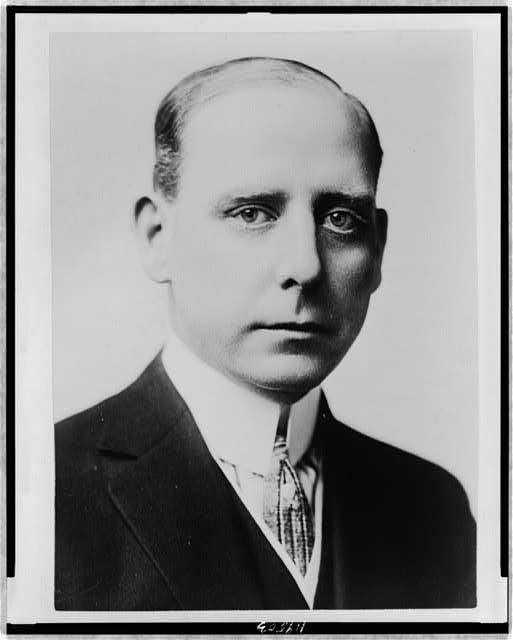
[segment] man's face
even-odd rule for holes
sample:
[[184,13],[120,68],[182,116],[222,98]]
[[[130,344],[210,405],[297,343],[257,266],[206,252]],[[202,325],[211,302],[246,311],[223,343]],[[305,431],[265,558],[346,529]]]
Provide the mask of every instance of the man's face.
[[377,224],[375,202],[375,176],[369,168],[364,131],[351,104],[334,99],[331,94],[304,87],[245,88],[217,98],[193,112],[185,128],[179,192],[175,201],[162,205],[166,208],[162,236],[170,283],[172,320],[178,334],[202,359],[229,377],[272,396],[298,397],[323,380],[341,360],[360,331],[365,318],[371,293],[379,285],[381,254],[384,242],[384,225]]

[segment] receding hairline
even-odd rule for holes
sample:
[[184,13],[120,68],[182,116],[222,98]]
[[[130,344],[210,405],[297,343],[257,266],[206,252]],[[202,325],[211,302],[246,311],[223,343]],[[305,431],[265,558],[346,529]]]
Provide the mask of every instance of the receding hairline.
[[296,60],[270,57],[245,57],[227,61],[195,71],[184,78],[169,91],[159,105],[155,122],[155,141],[157,158],[154,181],[157,186],[164,188],[166,165],[173,173],[173,180],[168,180],[171,190],[176,190],[178,183],[178,170],[184,131],[194,112],[215,99],[236,91],[252,88],[261,88],[274,85],[294,88],[307,87],[321,87],[332,95],[341,105],[349,103],[367,137],[372,153],[377,182],[383,154],[373,120],[363,103],[351,94],[346,92],[334,79],[319,70]]
[[332,78],[318,69],[292,59],[265,57],[245,57],[230,60],[195,71],[185,77],[172,88],[161,102],[159,111],[173,95],[179,96],[187,102],[186,109],[187,116],[195,109],[219,96],[243,89],[271,86],[300,87],[301,85],[322,87],[341,101],[347,100],[357,111],[364,113],[370,119],[370,115],[362,103],[352,95],[348,93]]
[[343,92],[341,86],[331,77],[319,70],[296,60],[281,58],[255,56],[228,60],[222,63],[209,66],[191,73],[182,79],[169,93],[183,86],[188,86],[192,87],[201,85],[208,79],[216,79],[216,84],[222,85],[223,81],[230,82],[240,81],[249,82],[253,79],[260,81],[270,79],[280,80],[284,83],[295,82],[301,78],[308,79],[315,79],[319,82],[323,82]]

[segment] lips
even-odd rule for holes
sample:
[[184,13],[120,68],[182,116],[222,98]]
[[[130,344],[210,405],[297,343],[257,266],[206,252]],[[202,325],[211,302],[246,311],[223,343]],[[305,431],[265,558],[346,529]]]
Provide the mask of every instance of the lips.
[[286,331],[308,334],[328,334],[333,332],[333,329],[325,325],[314,322],[281,322],[275,323],[264,324],[258,327],[267,330]]

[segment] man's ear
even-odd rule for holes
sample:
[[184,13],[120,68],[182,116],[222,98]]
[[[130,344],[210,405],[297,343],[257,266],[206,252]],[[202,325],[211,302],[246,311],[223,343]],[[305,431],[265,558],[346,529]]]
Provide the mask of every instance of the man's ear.
[[169,257],[169,245],[166,241],[169,234],[169,221],[167,217],[169,213],[157,195],[153,200],[146,196],[138,199],[134,207],[135,227],[136,237],[143,265],[150,278],[157,282],[170,282]]
[[374,275],[373,278],[372,291],[375,291],[379,286],[381,282],[381,270],[382,260],[387,238],[388,218],[387,212],[383,209],[376,209],[376,241],[374,249],[375,253]]

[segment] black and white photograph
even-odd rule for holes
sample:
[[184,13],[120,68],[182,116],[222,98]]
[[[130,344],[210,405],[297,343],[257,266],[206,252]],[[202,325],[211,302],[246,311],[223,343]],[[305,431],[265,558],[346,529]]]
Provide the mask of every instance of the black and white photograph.
[[298,634],[304,621],[505,622],[507,577],[501,570],[500,363],[501,191],[500,14],[317,14],[277,15],[141,14],[17,15],[16,34],[16,574],[8,578],[8,604],[11,623],[199,621],[276,621]]

